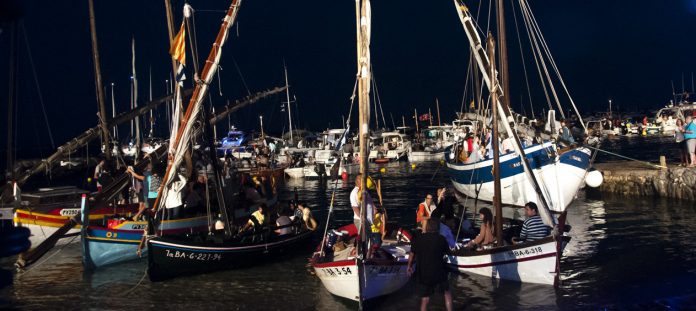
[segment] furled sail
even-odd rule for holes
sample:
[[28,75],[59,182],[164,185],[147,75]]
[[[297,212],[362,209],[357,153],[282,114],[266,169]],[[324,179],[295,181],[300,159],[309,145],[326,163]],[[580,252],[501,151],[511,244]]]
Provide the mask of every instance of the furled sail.
[[233,0],[227,12],[207,60],[204,68],[201,74],[202,80],[196,82],[196,86],[180,125],[176,133],[176,138],[170,142],[171,147],[174,152],[170,156],[167,169],[165,174],[163,180],[155,206],[159,208],[163,207],[166,197],[167,191],[163,191],[164,187],[169,188],[177,174],[176,173],[184,158],[185,153],[191,148],[191,141],[194,125],[201,115],[202,103],[206,96],[209,89],[209,85],[217,71],[222,53],[222,48],[228,37],[229,30],[234,23],[242,0]]

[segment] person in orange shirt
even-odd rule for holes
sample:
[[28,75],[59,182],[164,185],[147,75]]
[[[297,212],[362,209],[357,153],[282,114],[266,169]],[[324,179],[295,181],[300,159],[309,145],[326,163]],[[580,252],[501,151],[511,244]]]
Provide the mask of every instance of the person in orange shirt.
[[416,216],[416,222],[419,227],[424,227],[424,222],[429,219],[432,212],[436,209],[436,205],[433,201],[433,198],[431,194],[427,194],[425,200],[419,204]]

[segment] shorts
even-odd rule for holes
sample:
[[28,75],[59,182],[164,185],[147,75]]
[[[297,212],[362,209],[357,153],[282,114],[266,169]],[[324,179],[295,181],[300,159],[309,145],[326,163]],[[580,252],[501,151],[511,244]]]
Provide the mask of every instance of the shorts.
[[434,292],[436,288],[438,292],[439,293],[444,293],[448,291],[449,291],[449,283],[447,279],[446,278],[442,281],[432,285],[421,283],[419,281],[418,289],[418,293],[420,297],[427,297],[431,296]]
[[145,202],[145,196],[143,191],[141,191],[137,193],[138,202]]
[[696,149],[696,139],[693,138],[686,140],[687,150],[690,153],[694,153]]

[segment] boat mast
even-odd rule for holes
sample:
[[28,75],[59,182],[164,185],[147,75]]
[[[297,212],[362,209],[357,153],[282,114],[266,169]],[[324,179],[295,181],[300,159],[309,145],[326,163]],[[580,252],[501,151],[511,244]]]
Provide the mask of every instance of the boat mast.
[[[218,68],[223,46],[228,37],[228,32],[230,28],[234,23],[242,0],[233,0],[224,18],[212,48],[206,61],[201,76],[201,81],[197,82],[188,106],[174,140],[170,142],[170,150],[174,150],[172,158],[168,163],[167,169],[164,175],[163,181],[160,186],[159,193],[154,206],[159,207],[163,201],[163,195],[166,195],[163,187],[168,187],[172,182],[174,178],[174,174],[173,169],[177,169],[183,160],[185,155],[190,149],[189,139],[192,137],[194,131],[193,126],[201,113],[202,107],[202,103],[206,96],[209,89],[209,85],[213,78]],[[227,212],[219,192],[218,190],[218,201],[224,220],[227,224],[225,227],[225,232],[228,237],[232,235],[231,228],[228,222]],[[215,189],[219,190],[220,183],[218,179],[217,182],[218,187]]]
[[10,37],[9,75],[7,122],[7,149],[6,147],[7,156],[6,160],[7,162],[6,173],[7,181],[14,181],[14,153],[13,149],[14,127],[14,106],[16,85],[15,81],[17,52],[16,54],[17,28],[16,23],[12,22],[9,27]]
[[90,27],[93,58],[95,74],[95,85],[100,117],[100,123],[102,138],[102,144],[104,145],[105,155],[106,162],[111,162],[111,152],[109,136],[109,131],[107,125],[107,119],[101,72],[97,38],[95,17],[93,0],[88,0],[89,9]]
[[[498,98],[497,96],[499,85],[493,85],[491,94],[492,121],[491,144],[493,148],[493,168],[494,190],[493,204],[495,211],[495,226],[496,246],[502,246],[504,245],[502,233],[502,217],[501,194],[500,169],[500,163],[498,121],[497,111],[498,107]],[[487,52],[489,56],[491,65],[490,71],[486,74],[490,75],[491,81],[495,81],[495,41],[490,33],[488,33]]]
[[286,99],[288,115],[289,123],[290,138],[290,142],[289,145],[292,146],[294,142],[292,129],[293,129],[292,125],[291,108],[290,109],[291,104],[289,94],[289,88],[288,79],[287,68],[285,64],[284,65],[285,80],[286,88]]
[[439,101],[436,97],[436,107],[438,119],[438,126],[441,126],[440,112],[439,105]]
[[497,4],[497,18],[498,46],[500,54],[500,81],[502,85],[502,95],[500,99],[506,108],[509,109],[510,105],[510,101],[509,97],[510,93],[509,86],[509,76],[506,35],[505,21],[504,8],[504,0],[496,0]]
[[[133,97],[132,102],[133,100],[133,109],[137,109],[137,101],[138,97],[137,80],[135,62],[135,41],[133,37],[132,42],[132,79]],[[140,117],[135,118],[135,138],[136,144],[135,159],[136,163],[140,152],[141,141],[140,136]],[[150,114],[152,114],[152,110],[150,110]]]
[[366,253],[366,216],[367,204],[365,199],[368,195],[367,187],[369,148],[368,150],[369,132],[370,110],[370,83],[371,79],[370,56],[369,44],[370,44],[371,9],[369,0],[356,0],[356,17],[358,86],[358,109],[359,113],[358,120],[359,132],[360,166],[362,193],[363,200],[360,204],[361,216],[360,214],[361,224],[360,233],[361,240],[358,244],[358,256],[363,260],[358,260],[360,308],[363,309],[363,286],[366,281],[360,270],[363,266]]
[[[512,128],[510,122],[514,125],[514,121],[508,122],[510,116],[510,111],[498,101],[497,112],[500,119],[505,121],[502,124],[509,138],[513,138],[513,146],[518,156],[526,174],[527,178],[532,184],[539,200],[542,206],[540,210],[540,215],[546,224],[556,226],[556,220],[550,213],[551,203],[547,198],[531,168],[517,133]],[[481,72],[489,72],[492,65],[483,47],[472,18],[467,6],[460,0],[453,0],[471,47],[475,58]],[[486,85],[491,93],[495,90],[498,97],[504,96],[497,87],[497,79],[493,79],[488,75],[484,73],[483,77]]]

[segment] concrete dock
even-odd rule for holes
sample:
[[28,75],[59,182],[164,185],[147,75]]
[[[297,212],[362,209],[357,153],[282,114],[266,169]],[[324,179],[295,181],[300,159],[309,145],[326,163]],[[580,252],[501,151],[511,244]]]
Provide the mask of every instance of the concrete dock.
[[600,192],[614,193],[629,196],[654,196],[684,200],[696,201],[696,168],[689,168],[673,165],[668,165],[667,168],[655,168],[639,162],[627,162],[598,163],[593,166],[603,174],[604,180],[602,184],[599,188]]

